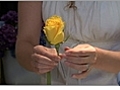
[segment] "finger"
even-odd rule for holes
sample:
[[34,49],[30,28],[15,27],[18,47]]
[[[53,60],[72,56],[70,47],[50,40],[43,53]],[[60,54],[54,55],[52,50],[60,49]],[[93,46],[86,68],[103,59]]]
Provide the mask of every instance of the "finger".
[[40,54],[46,50],[48,49],[44,46],[40,45],[36,45],[33,49],[34,53],[40,53]]
[[40,54],[44,55],[48,55],[48,56],[52,54],[53,56],[53,54],[56,55],[57,55],[55,48],[48,48],[44,46],[40,45],[34,47],[34,52]]
[[58,57],[56,51],[54,48],[50,48],[50,49],[40,45],[34,47],[34,52],[38,54],[40,54],[44,56],[48,57],[55,61],[59,61],[60,59],[59,55]]
[[[41,63],[39,68],[36,64],[35,66],[35,63],[32,63],[33,69],[34,72],[38,74],[43,74],[47,72],[52,70],[54,67],[50,66],[46,67],[47,66],[43,65]],[[42,69],[41,66],[41,64],[42,65]]]
[[82,64],[91,63],[91,60],[90,62],[91,57],[78,57],[68,56],[63,57],[66,58],[66,61],[76,64]]
[[90,55],[95,53],[95,51],[90,50],[92,51],[88,50],[79,50],[69,49],[71,50],[67,50],[65,53],[65,54],[71,56],[69,55],[73,56],[86,57]]
[[61,59],[65,58],[66,55],[63,53],[64,54],[60,53],[59,52],[59,56]]
[[78,79],[82,79],[87,77],[90,72],[92,68],[91,67],[86,71],[84,71],[80,73],[73,74],[72,77]]
[[32,56],[33,60],[34,60],[39,63],[47,65],[51,65],[52,66],[57,65],[57,63],[46,57],[38,54],[33,54]]
[[[95,63],[97,59],[97,57],[96,53],[89,53],[89,55],[84,56],[83,57],[80,53],[78,57],[78,55],[64,55],[64,59],[65,58],[71,62],[74,62],[75,63],[76,62],[80,64],[85,63]],[[73,61],[73,60],[74,60],[75,61]],[[78,60],[79,60],[79,61],[78,62]]]
[[35,62],[32,63],[33,67],[35,67],[41,69],[45,69],[49,68],[50,69],[56,66],[47,65],[39,63],[35,61]]
[[65,62],[66,65],[74,69],[81,71],[86,71],[88,69],[89,65],[88,64],[80,65],[68,62]]
[[71,49],[69,47],[65,47],[64,51],[65,49],[65,51]]
[[77,52],[78,51],[67,51],[66,50],[65,55],[69,56],[78,57],[88,57],[89,55],[89,53],[81,51]]

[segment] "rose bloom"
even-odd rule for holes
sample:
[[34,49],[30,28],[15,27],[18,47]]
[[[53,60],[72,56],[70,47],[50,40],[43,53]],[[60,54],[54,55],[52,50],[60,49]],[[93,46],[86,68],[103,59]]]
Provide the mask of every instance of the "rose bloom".
[[63,31],[64,27],[64,23],[61,18],[62,17],[60,17],[56,15],[53,16],[46,20],[44,29],[43,30],[47,38],[50,43],[51,44],[55,45],[63,42],[64,40],[64,32]]

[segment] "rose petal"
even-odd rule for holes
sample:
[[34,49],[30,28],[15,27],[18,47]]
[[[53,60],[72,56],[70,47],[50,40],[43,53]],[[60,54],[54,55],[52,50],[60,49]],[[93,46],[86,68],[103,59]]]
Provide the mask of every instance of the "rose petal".
[[62,32],[60,33],[58,33],[54,39],[51,43],[51,44],[55,45],[64,41],[64,33]]

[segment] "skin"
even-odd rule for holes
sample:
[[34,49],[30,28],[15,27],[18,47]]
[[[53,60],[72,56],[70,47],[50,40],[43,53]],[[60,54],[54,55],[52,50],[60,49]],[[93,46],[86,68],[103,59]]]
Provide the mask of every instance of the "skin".
[[[54,67],[56,66],[56,59],[58,62],[59,58],[56,53],[55,49],[50,49],[46,47],[40,46],[40,44],[37,48],[37,46],[39,43],[40,32],[42,25],[42,21],[41,16],[42,18],[41,9],[41,4],[43,3],[39,2],[29,1],[30,2],[20,1],[18,4],[18,21],[19,19],[18,28],[18,33],[16,45],[16,57],[21,66],[22,66],[28,70],[31,71],[38,73],[45,73],[49,71]],[[47,67],[46,67],[40,68],[41,64],[41,60],[42,60],[46,61],[44,62]],[[40,60],[36,58],[39,57],[40,59]],[[46,68],[50,68],[48,69],[46,69]],[[37,51],[40,50],[39,52]],[[47,65],[50,64],[49,66]],[[52,51],[52,55],[51,53]],[[43,64],[42,65],[43,67]]]
[[[72,76],[73,78],[77,78],[78,79],[87,77],[87,76],[93,67],[94,68],[101,69],[101,70],[112,73],[116,73],[117,74],[120,70],[120,54],[119,50],[118,52],[106,50],[91,46],[92,45],[86,44],[83,44],[79,45],[75,46],[77,47],[72,48],[66,47],[65,50],[65,55],[64,53],[63,57],[66,58],[66,65],[79,71],[79,70],[84,72],[80,73],[74,74]],[[88,70],[88,66],[85,65],[89,64],[90,65]]]
[[65,51],[64,53],[60,54],[60,56],[57,56],[57,53],[55,49],[53,48],[49,48],[39,45],[40,29],[41,31],[42,23],[42,10],[41,5],[42,7],[42,2],[33,2],[35,1],[23,2],[22,1],[18,3],[19,13],[18,11],[19,19],[19,25],[16,47],[16,55],[17,59],[21,66],[30,71],[35,72],[39,74],[48,73],[46,72],[50,71],[57,66],[58,62],[64,58],[66,59],[65,64],[69,67],[73,68],[79,71],[81,71],[81,73],[73,73],[72,77],[78,79],[84,78],[88,75],[92,68],[95,68],[100,69],[104,71],[114,73],[118,73],[120,70],[120,52],[118,51],[112,51],[106,50],[96,47],[94,47],[88,44],[82,44],[78,45],[73,48],[70,48],[66,46]]

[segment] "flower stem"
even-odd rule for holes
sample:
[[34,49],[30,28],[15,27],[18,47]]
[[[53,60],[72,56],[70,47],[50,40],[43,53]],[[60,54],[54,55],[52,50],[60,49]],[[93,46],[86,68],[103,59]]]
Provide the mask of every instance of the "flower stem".
[[59,55],[59,50],[60,44],[56,44],[55,46],[56,52],[57,50],[57,55]]
[[[60,44],[56,44],[55,46],[58,56],[59,54],[59,50]],[[62,63],[60,62],[61,67],[63,72],[64,78],[65,76],[65,74]]]
[[51,71],[47,72],[47,85],[51,85],[51,72],[49,72]]
[[[51,72],[49,72],[51,71],[47,72],[47,85],[51,85]],[[58,55],[59,55],[59,50],[60,44],[56,44],[55,47],[56,50]]]

